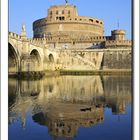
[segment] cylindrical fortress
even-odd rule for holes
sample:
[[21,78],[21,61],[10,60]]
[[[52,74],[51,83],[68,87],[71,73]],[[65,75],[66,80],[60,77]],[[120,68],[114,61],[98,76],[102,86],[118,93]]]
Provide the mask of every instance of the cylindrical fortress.
[[77,11],[76,6],[72,5],[54,5],[56,6],[51,6],[48,10],[48,16],[45,18],[40,19],[34,22],[33,25],[34,38],[40,38],[44,37],[48,35],[59,34],[57,33],[61,34],[77,36],[103,36],[104,32],[104,22],[101,20],[97,20],[99,19],[83,16],[78,16],[78,12]]

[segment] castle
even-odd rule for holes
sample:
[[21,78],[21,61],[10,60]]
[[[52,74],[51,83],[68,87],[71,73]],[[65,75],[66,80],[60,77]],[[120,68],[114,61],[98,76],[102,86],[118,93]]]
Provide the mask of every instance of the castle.
[[[57,5],[51,6],[48,10],[48,16],[44,18],[38,20],[33,23],[33,26],[34,38],[42,38],[44,37],[49,39],[55,42],[74,43],[72,44],[85,43],[93,43],[94,45],[99,44],[97,45],[101,44],[106,48],[118,46],[123,47],[123,46],[128,47],[132,46],[131,45],[131,41],[125,39],[125,30],[114,30],[111,32],[111,36],[104,36],[104,22],[101,20],[94,18],[83,16],[79,16],[75,5],[71,5],[67,4],[65,5]],[[68,45],[68,47],[75,47],[76,49],[76,46]],[[87,46],[85,45],[86,46],[82,48],[84,48]]]
[[47,17],[37,20],[33,22],[33,38],[31,39],[27,38],[26,33],[26,29],[23,25],[21,35],[9,32],[9,68],[9,74],[12,74],[20,72],[29,72],[52,71],[59,70],[63,71],[72,70],[104,70],[131,70],[131,48],[132,44],[130,40],[126,40],[125,37],[126,31],[120,29],[111,31],[111,36],[104,36],[104,21],[95,18],[84,16],[79,16],[77,10],[76,6],[69,4],[66,0],[66,4],[62,5],[54,5],[49,8]]

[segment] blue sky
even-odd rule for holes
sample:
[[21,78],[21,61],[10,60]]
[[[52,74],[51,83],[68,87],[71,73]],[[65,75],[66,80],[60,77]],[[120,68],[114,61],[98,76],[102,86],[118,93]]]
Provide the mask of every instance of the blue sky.
[[[132,22],[131,11],[132,6],[131,5],[131,0],[69,0],[69,3],[77,6],[79,15],[84,16],[96,17],[96,18],[104,20],[105,30],[105,35],[109,35],[111,34],[111,30],[118,29],[117,24],[119,19],[120,30],[121,29],[125,29],[127,32],[127,38],[131,40],[131,26]],[[22,24],[25,24],[26,26],[27,33],[28,37],[32,37],[33,33],[32,28],[32,22],[36,20],[47,16],[47,10],[51,5],[58,4],[64,4],[66,0],[9,0],[9,31],[11,31],[20,34],[21,32],[21,28]]]

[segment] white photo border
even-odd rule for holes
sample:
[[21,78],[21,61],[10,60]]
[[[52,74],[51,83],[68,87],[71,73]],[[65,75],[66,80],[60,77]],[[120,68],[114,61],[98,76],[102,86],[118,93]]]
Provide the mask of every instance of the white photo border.
[[8,0],[1,0],[1,46],[0,44],[1,48],[1,103],[0,101],[1,105],[1,140],[8,140]]
[[[1,42],[1,46],[0,44],[1,50],[0,48],[1,52],[1,102],[0,100],[1,106],[1,140],[8,140],[8,0],[1,0]],[[133,35],[133,53],[133,64],[134,62],[133,69],[133,111],[133,134],[134,140],[139,140],[139,104],[139,85],[140,87],[139,78],[139,62],[140,64],[139,58],[140,60],[139,53],[139,42],[140,38],[139,33],[140,29],[139,31],[139,0],[133,0],[133,5],[134,3],[133,10]]]

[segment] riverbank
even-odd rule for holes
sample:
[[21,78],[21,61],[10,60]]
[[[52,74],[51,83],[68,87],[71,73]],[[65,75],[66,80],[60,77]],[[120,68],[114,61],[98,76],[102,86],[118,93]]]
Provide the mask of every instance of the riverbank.
[[30,79],[34,80],[36,79],[40,79],[44,77],[50,77],[64,75],[130,75],[132,74],[132,70],[128,69],[110,69],[112,70],[108,69],[109,70],[105,69],[107,70],[67,70],[53,71],[49,71],[33,72],[28,72],[12,73],[8,73],[8,77],[16,78],[21,79]]
[[8,77],[13,78],[23,79],[28,80],[28,79],[33,80],[40,79],[44,77],[45,75],[45,73],[41,71],[37,71],[39,72],[24,72],[12,73],[8,73]]
[[108,69],[104,70],[86,70],[88,71],[84,70],[85,71],[81,70],[62,70],[60,71],[60,75],[131,75],[132,73],[133,72],[129,69],[113,69],[109,70],[111,69]]

